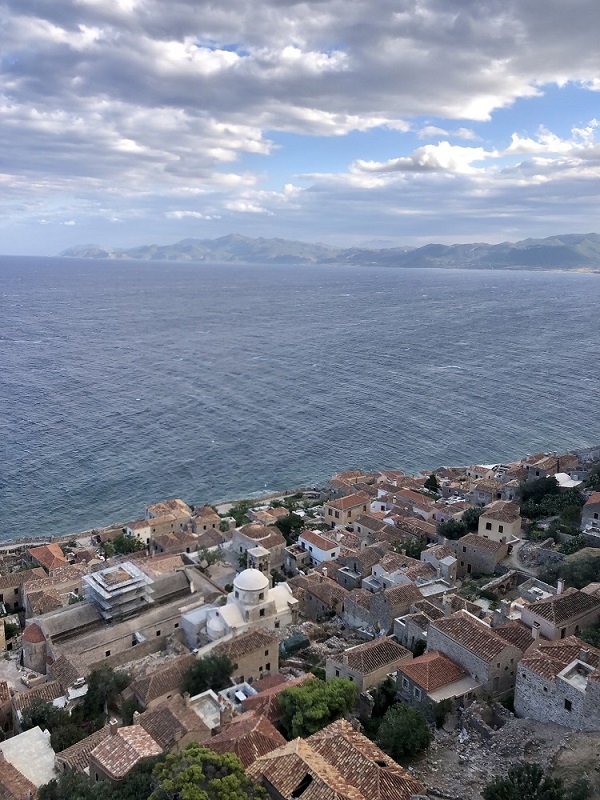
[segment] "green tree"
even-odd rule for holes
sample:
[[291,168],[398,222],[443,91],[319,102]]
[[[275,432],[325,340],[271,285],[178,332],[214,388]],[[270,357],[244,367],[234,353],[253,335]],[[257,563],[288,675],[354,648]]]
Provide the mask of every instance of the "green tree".
[[219,691],[226,686],[234,670],[234,665],[227,656],[209,655],[195,661],[184,675],[181,686],[181,691],[188,693],[192,696],[208,690]]
[[565,793],[562,782],[558,779],[547,777],[539,764],[533,763],[525,763],[509,768],[506,776],[498,776],[485,786],[482,792],[483,800],[565,800]]
[[148,800],[260,800],[267,797],[265,790],[246,775],[238,757],[231,753],[220,755],[194,742],[180,753],[168,755],[164,761],[156,766],[154,770],[155,789]]
[[575,553],[587,546],[587,541],[585,535],[579,535],[571,537],[571,539],[562,543],[558,548],[560,552],[567,555]]
[[111,785],[106,782],[95,783],[85,774],[67,769],[56,778],[39,788],[38,796],[39,800],[115,800]]
[[7,641],[11,639],[19,633],[20,629],[19,625],[6,620],[4,620],[4,626],[5,638]]
[[246,524],[250,521],[247,513],[254,503],[250,500],[241,500],[229,510],[228,515],[235,519],[236,527]]
[[402,703],[398,703],[390,708],[384,716],[378,731],[376,743],[395,760],[417,754],[429,746],[431,739],[431,733],[426,720],[422,713],[416,709]]
[[59,752],[80,741],[88,735],[87,731],[83,729],[73,722],[54,728],[51,733],[51,744],[52,748],[55,752]]
[[84,716],[90,719],[98,720],[102,724],[109,705],[114,704],[118,696],[131,682],[131,676],[126,671],[115,670],[109,666],[102,666],[92,670],[87,679],[88,689],[82,707]]
[[342,716],[354,707],[358,693],[358,687],[350,680],[337,678],[324,682],[315,678],[307,681],[302,685],[286,689],[279,697],[279,704],[282,711],[281,723],[289,738],[304,737],[316,732]]
[[439,489],[439,483],[436,476],[433,472],[427,479],[424,484],[424,488],[425,488],[432,492],[437,492]]
[[146,549],[146,545],[141,542],[136,536],[130,536],[123,533],[121,533],[112,540],[115,554],[124,554],[126,555]]
[[600,649],[600,626],[597,625],[586,628],[579,633],[579,638],[592,646]]
[[467,533],[467,525],[462,521],[451,519],[446,522],[442,522],[438,523],[437,530],[438,534],[450,540],[457,540]]
[[302,518],[295,514],[291,513],[287,516],[277,520],[276,525],[288,543],[289,545],[294,538],[294,534],[301,530],[305,526]]
[[422,552],[427,549],[427,545],[423,542],[419,541],[407,541],[403,542],[399,541],[400,542],[395,542],[392,548],[395,552],[403,553],[411,558],[419,559]]
[[542,477],[521,484],[519,491],[521,502],[525,503],[531,500],[535,503],[540,503],[545,496],[558,494],[559,490],[559,486],[555,477]]
[[472,532],[478,530],[479,518],[484,512],[486,510],[483,508],[471,507],[462,514],[461,520],[465,525],[468,532]]
[[420,656],[425,652],[427,645],[425,640],[421,639],[417,639],[412,649],[413,655],[416,658]]
[[437,703],[436,703],[433,709],[433,718],[437,729],[442,728],[445,723],[448,716],[452,710],[452,701],[447,698]]
[[28,707],[23,710],[22,717],[22,726],[23,730],[27,730],[36,726],[51,732],[57,728],[63,726],[68,725],[70,721],[69,713],[63,709],[56,707],[52,703],[39,699],[35,699]]

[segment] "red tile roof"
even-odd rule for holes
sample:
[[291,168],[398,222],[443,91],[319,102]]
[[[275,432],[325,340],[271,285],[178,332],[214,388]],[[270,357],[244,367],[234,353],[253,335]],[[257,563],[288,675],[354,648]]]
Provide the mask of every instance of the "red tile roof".
[[271,752],[286,743],[285,739],[273,725],[265,715],[259,715],[254,712],[247,712],[236,718],[219,733],[205,743],[207,747],[218,753],[235,753],[240,759],[244,768],[249,767],[257,758]]
[[432,622],[429,628],[435,628],[486,662],[490,662],[510,645],[490,628],[467,612],[459,611],[449,616]]
[[600,617],[600,598],[593,596],[574,588],[570,588],[549,598],[530,604],[528,610],[555,625],[560,625],[581,615],[597,611]]
[[385,667],[395,667],[399,662],[412,659],[412,653],[393,639],[387,637],[383,637],[351,648],[333,657],[332,661],[339,663],[347,663],[350,668],[357,671],[364,676]]
[[48,570],[61,566],[65,566],[68,562],[60,547],[56,542],[50,544],[28,549],[28,554],[36,561]]
[[333,500],[326,501],[325,505],[330,506],[335,509],[345,511],[360,505],[367,505],[367,509],[370,505],[371,499],[366,493],[360,492],[352,494]]
[[467,676],[466,672],[457,664],[443,654],[437,651],[431,651],[401,665],[398,669],[399,673],[407,677],[427,692],[431,692],[455,682]]
[[112,735],[106,738],[90,752],[90,759],[94,761],[114,780],[121,780],[140,760],[162,754],[162,750],[158,743],[139,725],[135,725],[120,728]]

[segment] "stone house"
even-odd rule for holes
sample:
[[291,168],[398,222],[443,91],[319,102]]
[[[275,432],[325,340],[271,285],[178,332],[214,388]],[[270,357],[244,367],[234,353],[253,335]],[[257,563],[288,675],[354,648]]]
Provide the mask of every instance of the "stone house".
[[582,529],[589,527],[600,527],[600,492],[596,491],[589,496],[583,506],[581,524]]
[[189,525],[193,533],[202,533],[211,530],[219,530],[221,522],[221,518],[211,506],[203,506],[194,510],[194,515],[191,519]]
[[162,748],[141,725],[133,725],[117,729],[99,743],[89,755],[89,776],[94,781],[108,781],[114,784],[120,782],[141,760],[162,754]]
[[215,655],[226,656],[234,665],[233,680],[237,683],[250,682],[272,672],[279,672],[279,660],[278,637],[264,629],[256,629],[239,635],[225,642],[219,644],[210,652]]
[[286,740],[265,715],[261,715],[254,712],[247,712],[233,719],[218,733],[205,743],[208,748],[220,754],[233,753],[237,755],[244,768],[248,768],[256,759],[271,752],[277,748],[286,744]]
[[372,593],[364,589],[359,588],[350,591],[344,600],[343,605],[342,616],[344,623],[356,628],[367,628],[371,626],[370,606]]
[[283,567],[286,542],[283,536],[276,527],[266,527],[258,523],[249,523],[239,528],[234,529],[232,533],[232,551],[240,556],[241,561],[246,555],[248,550],[260,545],[270,552],[272,567],[278,569]]
[[563,589],[560,583],[558,593],[554,595],[530,604],[524,607],[521,616],[521,621],[531,629],[537,631],[540,636],[548,640],[558,640],[577,634],[582,630],[597,623],[600,619],[600,598],[574,588]]
[[564,639],[550,642],[539,642],[539,647],[525,654],[518,667],[514,704],[518,716],[556,724],[584,731],[600,731],[600,651],[574,636],[569,636]]
[[432,719],[436,705],[443,701],[450,700],[454,708],[465,707],[471,703],[481,691],[480,683],[460,666],[442,653],[435,651],[429,651],[423,655],[399,665],[396,678],[399,698],[404,702],[420,710],[428,719]]
[[354,533],[364,540],[374,541],[378,538],[378,534],[388,526],[383,520],[369,513],[365,514],[361,514],[353,521],[352,526]]
[[192,532],[183,530],[178,530],[156,535],[152,535],[149,545],[151,552],[162,554],[170,554],[191,553],[196,552],[198,545],[198,535]]
[[500,542],[508,542],[514,538],[520,538],[522,534],[521,529],[521,521],[520,510],[518,505],[509,501],[498,500],[490,504],[479,518],[478,525],[478,535],[485,538]]
[[186,673],[196,660],[195,654],[186,654],[175,658],[163,666],[147,675],[136,680],[129,687],[142,709],[154,708],[162,702],[170,699],[179,693],[180,686]]
[[351,551],[341,552],[338,561],[342,566],[346,566],[354,573],[359,575],[363,578],[371,575],[373,566],[379,563],[384,554],[390,549],[388,543],[379,543],[367,547],[359,551]]
[[431,564],[436,571],[437,576],[452,584],[456,583],[458,570],[458,562],[455,553],[448,547],[444,545],[435,545],[422,551],[420,557],[421,561]]
[[445,545],[455,553],[458,562],[457,575],[459,579],[467,575],[493,574],[497,566],[508,554],[508,546],[506,542],[499,542],[479,536],[472,532],[455,541],[446,540]]
[[393,630],[393,634],[400,644],[412,650],[419,641],[427,642],[427,631],[430,623],[445,616],[445,612],[428,600],[423,599],[412,604],[408,613],[399,617],[394,620]]
[[0,575],[0,604],[3,604],[7,612],[10,612],[24,607],[24,600],[23,589],[26,584],[33,581],[48,577],[46,572],[40,566],[32,569],[23,570],[19,572],[10,573],[6,575]]
[[192,509],[182,500],[178,498],[164,501],[148,505],[145,510],[145,516],[147,520],[156,519],[168,514],[172,514],[181,526],[185,525],[192,518]]
[[367,493],[359,492],[335,499],[325,501],[323,505],[326,523],[332,528],[339,526],[344,527],[353,523],[354,519],[360,515],[366,513],[370,508],[371,499]]
[[211,730],[193,709],[190,704],[190,699],[188,695],[182,696],[178,694],[143,713],[134,712],[134,724],[139,725],[154,739],[165,752],[179,752],[193,742],[205,742],[211,738]]
[[68,769],[78,772],[89,774],[89,758],[91,753],[95,748],[99,744],[111,735],[111,725],[105,725],[99,730],[95,732],[62,751],[56,754],[55,761],[56,771],[60,773]]
[[341,613],[348,592],[334,580],[318,572],[314,572],[307,575],[299,575],[289,580],[288,584],[294,596],[298,600],[301,613],[307,618],[317,622],[332,615]]
[[57,567],[66,566],[68,562],[58,542],[27,549],[27,556],[29,561],[37,566],[44,568],[48,573]]
[[477,481],[472,481],[470,491],[467,497],[472,504],[481,507],[486,506],[497,500],[503,500],[504,484],[499,480],[493,478]]
[[415,584],[408,583],[395,586],[377,593],[372,593],[364,590],[354,590],[344,601],[344,608],[343,615],[344,621],[354,627],[368,627],[387,634],[392,632],[394,619],[407,613],[411,605],[416,601],[423,598]]
[[494,630],[477,618],[465,611],[459,611],[451,615],[432,622],[429,626],[427,646],[429,651],[439,651],[461,666],[491,695],[501,695],[514,688],[517,665],[522,656],[522,651],[517,647],[508,643]]
[[359,732],[346,720],[340,720],[329,725],[306,739],[298,738],[257,759],[246,771],[249,776],[263,785],[272,800],[303,797],[307,800],[396,800],[408,800],[412,797],[425,795],[425,787],[372,742]]
[[329,656],[326,660],[326,679],[330,680],[337,677],[348,679],[356,683],[361,691],[378,684],[385,679],[387,675],[394,672],[404,662],[412,659],[412,653],[393,639],[388,637],[381,637],[374,640],[351,648],[337,655]]

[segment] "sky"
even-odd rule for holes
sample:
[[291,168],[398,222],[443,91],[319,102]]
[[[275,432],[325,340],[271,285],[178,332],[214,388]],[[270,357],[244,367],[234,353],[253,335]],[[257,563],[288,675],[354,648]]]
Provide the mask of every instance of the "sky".
[[0,115],[0,253],[54,255],[72,245],[93,243],[110,247],[167,244],[186,238],[213,238],[232,233],[352,246],[416,246],[430,242],[515,241],[525,238],[600,231],[600,6],[597,0],[234,0],[222,3],[191,0],[0,0]]

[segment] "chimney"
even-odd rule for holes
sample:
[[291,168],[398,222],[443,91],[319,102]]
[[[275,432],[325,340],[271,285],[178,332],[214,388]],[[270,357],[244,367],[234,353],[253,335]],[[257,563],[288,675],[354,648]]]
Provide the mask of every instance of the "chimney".
[[186,707],[189,707],[190,703],[190,694],[189,692],[185,692],[183,695],[184,703]]
[[589,651],[588,649],[582,648],[581,647],[579,654],[579,660],[584,663],[588,664]]
[[532,635],[535,643],[538,641],[540,636],[540,630],[539,625],[534,624],[532,627],[531,632]]
[[322,573],[324,577],[327,577],[328,573],[327,567],[323,566],[325,567],[322,567]]
[[564,589],[564,581],[563,579],[559,579],[557,583],[557,594],[559,594],[563,593]]
[[140,712],[136,710],[133,714],[133,725],[138,724],[139,717],[141,716]]
[[109,721],[110,735],[113,736],[117,733],[119,727],[119,723],[117,719],[111,718]]
[[446,617],[451,615],[452,611],[452,607],[451,602],[445,593],[442,597],[442,605],[444,613]]

